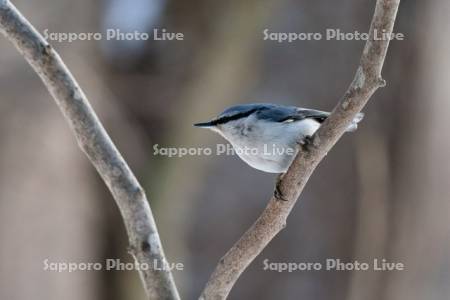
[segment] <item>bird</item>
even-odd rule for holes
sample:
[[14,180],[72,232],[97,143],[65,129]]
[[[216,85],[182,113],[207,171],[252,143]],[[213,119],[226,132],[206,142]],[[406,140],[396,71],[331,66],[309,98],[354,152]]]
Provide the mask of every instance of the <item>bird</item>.
[[[312,109],[268,103],[250,103],[231,106],[226,109],[215,118],[207,122],[197,123],[193,125],[202,128],[206,128],[218,133],[230,143],[238,156],[251,167],[264,172],[282,174],[286,172],[302,145],[308,143],[311,137],[331,113]],[[358,113],[347,128],[347,132],[356,131],[359,122],[364,118],[364,113]]]

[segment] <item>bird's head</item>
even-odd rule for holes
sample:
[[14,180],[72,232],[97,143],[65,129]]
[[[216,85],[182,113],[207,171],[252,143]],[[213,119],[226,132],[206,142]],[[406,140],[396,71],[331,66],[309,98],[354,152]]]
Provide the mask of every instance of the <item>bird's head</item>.
[[242,128],[247,120],[251,117],[257,115],[256,113],[263,108],[261,104],[244,104],[230,107],[221,113],[215,118],[207,122],[197,123],[193,125],[197,127],[210,129],[221,134],[227,139],[230,135],[238,133]]

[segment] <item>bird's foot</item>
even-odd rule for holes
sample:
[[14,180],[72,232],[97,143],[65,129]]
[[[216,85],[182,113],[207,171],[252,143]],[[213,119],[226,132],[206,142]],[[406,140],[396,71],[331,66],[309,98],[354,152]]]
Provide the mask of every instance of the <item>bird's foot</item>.
[[313,144],[313,140],[312,136],[308,135],[307,135],[303,137],[297,142],[300,147],[304,150],[308,150],[309,147]]
[[277,176],[275,188],[274,192],[274,196],[277,201],[287,201],[287,199],[285,199],[283,194],[281,190],[281,181],[283,174],[284,173],[282,173]]

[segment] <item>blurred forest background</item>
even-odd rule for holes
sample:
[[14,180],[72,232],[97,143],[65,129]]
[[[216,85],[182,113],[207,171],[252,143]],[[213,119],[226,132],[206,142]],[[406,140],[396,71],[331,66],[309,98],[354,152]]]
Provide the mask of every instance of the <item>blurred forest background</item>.
[[[76,77],[120,150],[147,190],[168,259],[185,264],[185,269],[174,274],[183,299],[196,299],[220,258],[260,214],[273,190],[274,176],[250,168],[234,156],[200,156],[169,158],[153,155],[153,145],[177,147],[205,147],[224,142],[218,135],[191,127],[192,122],[207,120],[231,104],[247,102],[270,102],[331,110],[353,79],[364,41],[306,41],[282,44],[263,40],[263,29],[275,32],[324,32],[326,28],[367,32],[376,0],[309,1],[275,0],[224,1],[116,0],[94,1],[83,0],[33,1],[18,0],[13,2],[41,32],[101,32],[108,28],[152,32],[154,27],[184,33],[184,41],[146,42],[81,41],[70,43],[52,43]],[[402,1],[394,31],[404,33],[406,40],[391,42],[383,73],[389,85],[376,93],[365,110],[366,118],[356,133],[345,135],[317,169],[283,230],[242,276],[230,295],[230,299],[378,299],[450,299],[450,159],[449,119],[450,111],[450,2],[445,0],[428,1]],[[117,257],[129,262],[126,236],[120,215],[108,191],[82,153],[52,99],[37,76],[7,40],[1,38],[0,48],[0,299],[144,299],[143,291],[136,272],[93,272],[57,273],[43,271],[43,261],[95,262]],[[405,272],[332,272],[318,271],[286,273],[263,271],[263,262],[266,258],[273,262],[323,262],[327,257],[370,262],[376,257],[406,264]]]

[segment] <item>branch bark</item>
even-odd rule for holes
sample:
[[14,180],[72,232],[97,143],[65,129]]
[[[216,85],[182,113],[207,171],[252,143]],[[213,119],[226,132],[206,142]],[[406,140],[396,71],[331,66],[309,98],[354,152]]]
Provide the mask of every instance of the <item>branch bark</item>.
[[167,264],[154,219],[144,191],[133,174],[103,127],[82,90],[55,50],[49,45],[37,31],[8,0],[0,0],[0,30],[16,47],[40,77],[59,107],[72,130],[80,147],[95,167],[111,192],[119,208],[127,230],[131,252],[137,264],[149,266],[148,271],[146,267],[138,269],[147,294],[150,299],[180,299],[171,273],[167,270],[153,270],[154,262],[161,266]]
[[380,77],[390,39],[375,39],[375,32],[379,37],[381,33],[391,34],[392,32],[400,0],[378,0],[375,9],[370,28],[370,36],[365,45],[355,77],[344,95],[333,110],[331,114],[323,124],[313,136],[312,141],[304,150],[299,152],[288,170],[281,180],[280,189],[286,201],[277,201],[273,196],[261,215],[236,243],[220,260],[203,291],[200,299],[225,299],[240,276],[248,266],[261,252],[268,244],[286,225],[287,218],[311,175],[317,166],[343,134],[357,113],[361,111],[376,90],[385,85],[385,81]]

